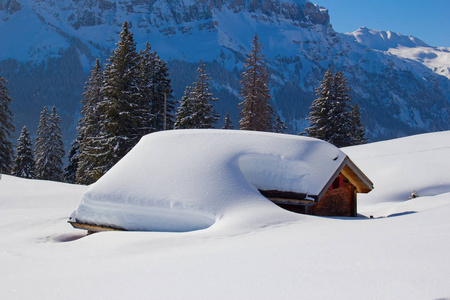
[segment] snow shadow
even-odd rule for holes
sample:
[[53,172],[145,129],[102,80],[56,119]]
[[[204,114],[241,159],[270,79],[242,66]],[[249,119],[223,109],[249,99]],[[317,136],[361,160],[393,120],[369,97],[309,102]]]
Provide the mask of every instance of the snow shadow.
[[425,187],[417,189],[417,193],[418,193],[420,197],[430,196],[434,196],[450,192],[450,184],[437,184],[437,185]]
[[62,234],[52,237],[51,240],[55,242],[69,242],[77,240],[87,236],[87,234],[85,233],[78,233],[74,234]]
[[389,217],[396,217],[403,216],[411,214],[414,214],[418,212],[416,211],[404,211],[406,212],[402,212],[391,214],[385,217],[391,218]]

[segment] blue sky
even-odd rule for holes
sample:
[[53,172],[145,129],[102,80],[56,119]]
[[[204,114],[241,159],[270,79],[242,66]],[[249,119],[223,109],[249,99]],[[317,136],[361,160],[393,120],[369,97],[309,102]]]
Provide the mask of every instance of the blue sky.
[[330,21],[335,31],[340,32],[351,32],[363,26],[373,29],[386,31],[389,30],[405,35],[411,35],[416,37],[433,46],[450,47],[450,0],[309,0],[328,9],[330,16]]

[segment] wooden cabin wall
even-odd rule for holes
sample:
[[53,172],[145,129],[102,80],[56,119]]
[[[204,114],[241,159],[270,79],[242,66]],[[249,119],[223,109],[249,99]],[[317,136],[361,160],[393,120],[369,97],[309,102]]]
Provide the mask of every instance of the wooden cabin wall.
[[357,216],[356,203],[356,188],[351,184],[346,179],[343,175],[339,175],[340,179],[340,186],[337,188],[329,189],[325,194],[315,206],[311,208],[311,214],[321,216],[336,216],[355,217]]
[[297,205],[282,204],[274,203],[276,204],[280,207],[284,209],[292,212],[304,214],[306,213],[305,208],[305,206]]

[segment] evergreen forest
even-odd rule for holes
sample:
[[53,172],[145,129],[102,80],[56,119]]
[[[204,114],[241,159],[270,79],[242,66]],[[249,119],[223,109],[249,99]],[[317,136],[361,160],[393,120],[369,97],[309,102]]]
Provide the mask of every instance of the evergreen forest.
[[[77,130],[67,157],[68,164],[63,168],[66,153],[61,127],[62,119],[57,111],[57,107],[65,108],[65,102],[56,101],[50,111],[45,105],[37,121],[36,117],[28,118],[28,123],[38,123],[35,135],[35,146],[26,122],[15,145],[16,152],[10,140],[13,136],[12,114],[10,108],[12,102],[5,77],[0,77],[0,154],[1,158],[0,172],[26,178],[33,178],[82,184],[91,184],[101,177],[135,146],[142,136],[156,131],[195,128],[200,129],[213,128],[251,130],[284,133],[288,130],[282,118],[273,108],[270,84],[270,72],[266,65],[265,56],[257,35],[252,39],[252,50],[247,54],[239,83],[231,80],[235,76],[221,72],[215,72],[214,63],[199,62],[195,71],[189,64],[167,64],[147,42],[145,49],[138,51],[128,23],[124,22],[116,47],[103,65],[98,57],[83,88],[81,104],[81,115],[77,120]],[[351,100],[351,89],[342,71],[333,72],[328,69],[316,91],[316,97],[309,109],[309,126],[300,134],[321,139],[340,147],[361,144],[367,142],[358,102]],[[228,92],[211,85],[213,76],[229,76],[230,84],[240,87],[241,93],[236,96],[235,110],[230,113],[238,115],[240,124],[234,125],[229,112],[222,116],[218,114],[216,108],[225,105],[220,99]],[[193,84],[186,86],[181,99],[175,101],[170,72],[178,72]],[[64,85],[51,87],[56,92],[58,88],[68,88]],[[74,76],[83,70],[74,69]]]

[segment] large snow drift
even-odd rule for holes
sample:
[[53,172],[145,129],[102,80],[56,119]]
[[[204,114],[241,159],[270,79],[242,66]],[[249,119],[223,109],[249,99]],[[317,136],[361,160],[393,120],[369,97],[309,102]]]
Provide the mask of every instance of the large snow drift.
[[72,215],[72,219],[82,223],[116,227],[129,230],[170,231],[187,231],[207,228],[224,216],[230,217],[235,212],[248,210],[248,215],[255,209],[273,208],[273,204],[259,193],[257,189],[287,191],[317,196],[347,155],[332,145],[316,139],[289,135],[257,132],[222,130],[206,130],[182,130],[153,133],[144,137],[127,155],[84,194],[78,208]]

